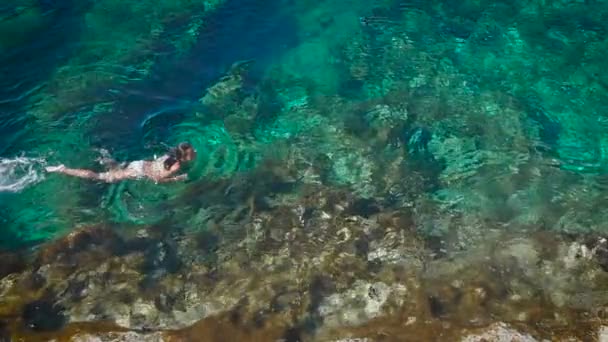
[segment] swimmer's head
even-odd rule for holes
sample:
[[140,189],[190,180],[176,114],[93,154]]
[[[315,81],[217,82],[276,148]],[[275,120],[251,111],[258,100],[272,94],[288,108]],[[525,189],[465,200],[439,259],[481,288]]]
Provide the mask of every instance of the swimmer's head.
[[186,142],[182,142],[177,146],[176,151],[176,158],[181,162],[188,162],[194,160],[196,156],[196,152],[190,143]]
[[175,168],[179,166],[178,161],[175,157],[171,156],[170,156],[164,161],[163,165],[165,169],[165,170],[169,171],[169,170],[173,171]]
[[166,159],[164,163],[164,167],[166,170],[170,170],[175,167],[176,163],[185,163],[194,160],[196,156],[196,152],[190,143],[182,142],[176,147],[172,149],[169,155],[169,158]]

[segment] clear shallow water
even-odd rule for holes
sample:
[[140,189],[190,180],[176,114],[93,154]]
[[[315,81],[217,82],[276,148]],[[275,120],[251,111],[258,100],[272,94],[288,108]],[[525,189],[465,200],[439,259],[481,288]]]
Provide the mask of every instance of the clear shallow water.
[[[190,240],[188,232],[203,232],[205,251],[185,249],[189,259],[208,261],[219,239],[224,242],[218,256],[240,246],[253,255],[278,253],[275,247],[291,239],[276,232],[296,224],[286,218],[295,212],[303,223],[320,211],[381,221],[390,213],[406,211],[411,225],[425,252],[435,257],[453,257],[491,244],[497,232],[530,238],[548,232],[556,239],[564,234],[579,237],[603,235],[605,231],[607,81],[604,69],[606,3],[465,1],[322,1],[162,1],[156,4],[102,0],[75,3],[15,0],[1,8],[0,79],[0,186],[18,180],[13,171],[1,167],[19,156],[79,167],[98,168],[95,149],[104,147],[121,160],[148,158],[165,150],[163,145],[189,140],[200,153],[189,171],[192,182],[159,186],[141,181],[107,185],[41,173],[41,163],[34,165],[31,185],[18,192],[0,192],[3,248],[20,250],[58,239],[78,228],[103,225],[128,235],[137,230],[163,231],[161,242],[170,245]],[[339,250],[340,243],[318,232],[326,228],[319,221],[304,224],[307,233],[320,240],[301,248],[301,255],[316,254],[319,244]],[[332,191],[349,194],[317,199],[314,206],[309,192],[323,194]],[[336,207],[322,207],[339,196],[349,197],[348,206],[336,200]],[[261,225],[268,216],[286,219]],[[337,207],[346,207],[344,214],[332,212]],[[522,245],[513,242],[514,255]],[[271,234],[271,243],[261,238]]]
[[[98,156],[93,148],[107,148],[118,158],[127,159],[151,157],[155,153],[162,153],[165,144],[177,141],[173,127],[183,124],[184,118],[203,108],[197,101],[204,93],[204,89],[226,73],[234,62],[244,59],[256,59],[255,77],[259,78],[270,62],[297,40],[292,28],[291,13],[271,3],[262,6],[254,2],[243,1],[222,5],[214,15],[194,15],[178,4],[167,4],[169,12],[156,17],[136,19],[132,28],[126,25],[120,27],[136,37],[143,37],[145,48],[142,52],[130,46],[131,42],[113,41],[98,26],[89,29],[78,27],[79,20],[60,16],[58,12],[77,11],[72,5],[41,12],[40,21],[52,15],[66,22],[56,25],[57,35],[72,34],[74,38],[65,38],[64,46],[45,48],[64,55],[65,65],[54,65],[45,57],[32,60],[38,45],[47,43],[45,38],[32,33],[31,41],[24,41],[14,56],[29,54],[28,59],[5,63],[6,73],[15,77],[6,79],[4,134],[4,153],[7,157],[24,153],[56,162],[68,163],[86,158],[89,163]],[[39,196],[47,197],[50,190],[44,191],[40,187],[15,196],[27,202],[14,205],[15,216],[21,216],[20,211],[35,211],[34,216],[48,215],[59,221],[55,226],[42,229],[52,231],[72,224],[69,218],[63,219],[55,212],[65,210],[38,202]],[[100,8],[105,4],[92,2],[79,14],[80,20],[94,25],[105,25],[108,19]],[[205,130],[203,125],[191,125],[183,134],[201,144],[205,143],[196,130]],[[91,213],[99,208],[99,201],[93,201],[88,208],[72,201],[70,210]],[[156,25],[155,19],[163,32],[158,37],[144,25]],[[35,218],[23,224],[30,225],[45,225]],[[94,37],[80,40],[74,30]],[[133,15],[139,15],[140,7],[134,4],[130,10]],[[100,198],[100,189],[87,188]],[[27,86],[35,88],[28,95],[24,90]],[[75,193],[68,190],[64,195],[71,198]],[[179,39],[185,41],[186,47],[179,47]],[[57,59],[54,54],[49,53],[48,59]],[[29,74],[21,72],[21,69],[31,70]],[[56,186],[63,187],[58,179]],[[37,8],[39,4],[27,4]],[[125,53],[115,52],[123,48]],[[64,102],[55,98],[66,98]],[[12,196],[6,202],[14,201]]]

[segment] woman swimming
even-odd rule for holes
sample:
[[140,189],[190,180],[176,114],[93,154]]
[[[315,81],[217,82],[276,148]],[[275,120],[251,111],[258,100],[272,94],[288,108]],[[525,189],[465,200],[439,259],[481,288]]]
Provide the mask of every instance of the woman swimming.
[[76,169],[68,168],[63,165],[45,167],[47,172],[60,173],[68,175],[111,183],[129,179],[142,179],[146,178],[157,182],[166,182],[186,180],[187,174],[175,175],[181,168],[183,164],[191,161],[195,158],[196,152],[190,143],[182,142],[176,148],[172,148],[169,153],[153,160],[144,160],[132,161],[125,166],[119,164],[113,160],[108,158],[103,158],[102,163],[110,166],[108,171],[100,173],[84,169]]

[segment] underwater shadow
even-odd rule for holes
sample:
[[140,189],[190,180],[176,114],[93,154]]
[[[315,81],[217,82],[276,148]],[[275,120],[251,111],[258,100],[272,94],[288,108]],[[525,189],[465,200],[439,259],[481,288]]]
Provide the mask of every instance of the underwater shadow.
[[[187,54],[168,53],[154,67],[149,78],[143,81],[129,84],[119,90],[116,100],[118,104],[114,114],[103,117],[93,132],[98,138],[94,143],[105,146],[112,150],[129,150],[137,154],[144,152],[140,142],[145,134],[142,128],[142,123],[159,114],[165,116],[157,121],[167,128],[185,119],[200,104],[196,101],[204,95],[204,90],[225,75],[234,63],[243,60],[254,60],[248,74],[249,86],[253,88],[268,66],[290,48],[298,44],[296,21],[294,15],[281,0],[260,1],[254,0],[228,0],[223,5],[203,20],[205,24],[198,34],[197,41]],[[171,132],[167,129],[163,134],[170,137]]]

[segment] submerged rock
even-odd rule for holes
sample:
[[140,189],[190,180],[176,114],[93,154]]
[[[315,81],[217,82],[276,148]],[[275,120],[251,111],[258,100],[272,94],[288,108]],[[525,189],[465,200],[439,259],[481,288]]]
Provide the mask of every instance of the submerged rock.
[[148,334],[144,333],[128,332],[110,332],[112,333],[93,334],[85,333],[76,335],[71,337],[69,341],[72,342],[164,342],[169,340],[160,333],[152,333]]
[[0,279],[1,279],[10,274],[24,271],[27,266],[27,263],[24,255],[20,255],[16,253],[4,252],[0,252],[0,260],[2,260],[2,263],[0,263]]
[[24,308],[21,316],[24,327],[36,331],[52,331],[61,329],[67,321],[64,311],[65,309],[59,305],[48,300],[38,300],[33,302],[26,304]]
[[503,323],[497,323],[485,329],[484,329],[477,333],[466,336],[461,339],[461,342],[483,342],[487,341],[500,342],[538,342],[538,340],[528,334],[522,333],[514,329]]
[[359,325],[389,312],[385,306],[392,305],[395,309],[403,305],[404,297],[407,293],[407,288],[403,285],[398,284],[391,286],[381,282],[372,283],[368,283],[364,281],[356,281],[354,285],[343,293],[333,294],[325,298],[318,309],[319,314],[323,319],[323,324],[329,327],[344,326],[352,326]]
[[51,242],[43,246],[37,256],[35,263],[39,266],[58,263],[65,264],[75,264],[79,261],[77,255],[80,254],[84,255],[91,252],[96,251],[102,254],[111,255],[109,254],[118,253],[123,241],[120,236],[108,226],[100,225],[78,228],[61,238]]
[[[335,340],[341,336],[358,336],[375,341],[379,330],[400,341],[419,335],[430,339],[455,335],[461,328],[492,326],[466,337],[465,341],[523,336],[524,341],[532,341],[529,336],[497,322],[516,322],[533,326],[535,322],[565,325],[568,333],[575,337],[577,329],[588,331],[590,327],[577,328],[576,318],[580,311],[590,312],[604,301],[606,273],[594,262],[592,250],[579,242],[530,234],[487,232],[463,249],[448,249],[443,256],[436,257],[418,234],[415,213],[405,210],[387,211],[381,203],[359,199],[355,195],[317,185],[305,189],[300,197],[287,193],[267,197],[264,206],[242,207],[215,202],[207,217],[209,231],[173,235],[157,233],[171,228],[150,227],[147,232],[120,235],[95,229],[83,229],[41,249],[33,266],[0,280],[0,307],[4,316],[21,313],[33,332],[59,329],[65,324],[109,322],[114,332],[122,329],[142,331],[178,330],[190,337],[201,323],[207,333],[219,324],[226,329],[239,329],[235,336],[245,336],[271,328],[273,336],[306,340],[310,336]],[[125,340],[161,341],[164,335],[136,332],[99,333],[82,330],[81,341]],[[213,191],[225,191],[210,189],[205,195],[220,199]],[[50,301],[44,294],[55,294]],[[53,320],[41,321],[42,316]]]
[[8,324],[4,321],[0,321],[0,342],[11,342],[11,336],[10,332],[8,328]]
[[598,331],[597,338],[598,338],[598,342],[608,342],[608,326],[601,326]]

